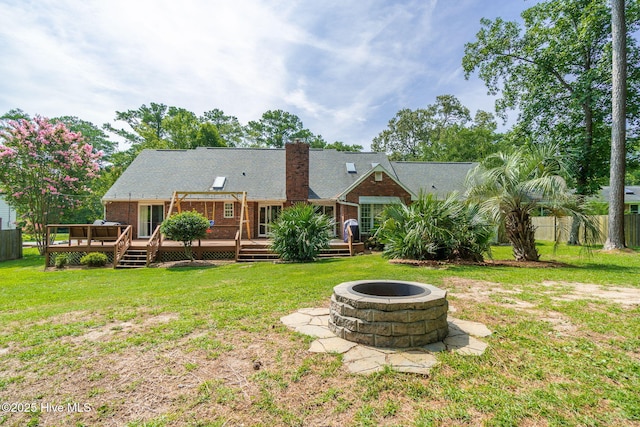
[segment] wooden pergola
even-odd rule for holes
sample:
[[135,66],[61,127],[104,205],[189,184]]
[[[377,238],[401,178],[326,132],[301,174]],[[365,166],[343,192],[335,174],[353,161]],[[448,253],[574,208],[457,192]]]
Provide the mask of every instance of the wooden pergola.
[[[251,240],[251,235],[249,221],[249,215],[247,205],[247,192],[209,191],[174,191],[172,197],[167,216],[168,219],[171,215],[175,206],[177,213],[181,213],[181,202],[187,200],[190,202],[196,201],[201,202],[205,202],[205,216],[208,216],[206,201],[212,201],[214,202],[219,200],[232,199],[240,203],[241,208],[240,213],[240,220],[238,227],[240,234],[240,238],[242,238],[242,226],[244,223],[246,230],[247,238]],[[211,209],[216,209],[215,206]]]

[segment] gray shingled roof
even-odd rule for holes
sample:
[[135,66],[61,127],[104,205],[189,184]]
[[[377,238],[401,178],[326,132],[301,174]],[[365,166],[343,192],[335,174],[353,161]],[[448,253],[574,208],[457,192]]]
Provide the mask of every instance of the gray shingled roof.
[[248,199],[271,200],[285,200],[285,187],[284,150],[257,149],[198,148],[194,150],[143,150],[104,196],[103,200],[152,199],[169,200],[174,190],[185,191],[209,191],[217,175],[227,177],[223,191],[247,191]]
[[[625,190],[624,201],[626,203],[640,203],[640,186],[625,186]],[[608,202],[610,195],[610,186],[604,186],[599,194],[597,199],[601,201]]]
[[[384,153],[372,152],[361,152],[357,153],[347,152],[341,152],[334,150],[312,150],[310,152],[310,169],[309,173],[310,189],[310,199],[334,199],[357,180],[372,169],[373,165],[380,164],[388,170],[392,171],[390,163],[387,157]],[[347,173],[346,163],[353,163],[357,173]]]
[[[129,200],[169,200],[174,190],[185,191],[209,191],[216,177],[223,176],[227,178],[223,191],[247,191],[249,200],[285,200],[285,149],[211,148],[201,147],[194,150],[143,150],[103,197],[104,201]],[[310,199],[334,199],[363,175],[370,171],[375,164],[379,164],[417,195],[421,188],[443,195],[454,190],[463,191],[465,174],[474,164],[462,163],[390,162],[385,154],[374,152],[357,153],[310,149]],[[355,164],[356,173],[347,173],[346,162]]]
[[[104,196],[104,200],[152,199],[170,200],[173,190],[188,191],[208,191],[217,176],[227,177],[223,191],[247,191],[249,200],[285,200],[285,149],[198,148],[194,150],[144,150],[140,154]],[[388,170],[392,169],[386,156],[382,153],[354,153],[311,149],[310,154],[310,199],[331,199],[372,168],[372,163],[382,163]],[[347,173],[346,162],[355,163],[357,174]]]
[[436,194],[440,199],[454,191],[458,191],[461,195],[465,190],[464,184],[467,173],[478,164],[477,163],[467,162],[419,162],[393,161],[392,165],[398,180],[410,189],[417,195],[421,189],[426,192]]

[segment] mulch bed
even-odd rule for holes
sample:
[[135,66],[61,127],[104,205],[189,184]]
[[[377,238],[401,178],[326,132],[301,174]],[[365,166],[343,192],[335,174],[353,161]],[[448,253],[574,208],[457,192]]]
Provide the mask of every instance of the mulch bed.
[[473,266],[502,267],[506,266],[510,267],[529,268],[553,268],[568,267],[568,264],[550,261],[527,261],[505,260],[486,260],[482,262],[476,262],[464,260],[449,260],[445,261],[429,260],[392,259],[388,262],[395,264],[409,265],[419,267],[424,267],[441,268],[451,266],[468,265]]

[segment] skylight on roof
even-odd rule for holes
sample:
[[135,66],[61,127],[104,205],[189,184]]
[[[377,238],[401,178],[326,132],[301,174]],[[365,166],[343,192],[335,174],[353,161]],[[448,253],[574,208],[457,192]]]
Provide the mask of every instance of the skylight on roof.
[[211,188],[211,189],[216,190],[221,190],[224,186],[226,181],[226,177],[222,176],[217,176],[219,177],[216,177]]
[[346,169],[348,173],[357,173],[355,163],[347,162],[346,165]]
[[625,194],[630,195],[635,194],[633,190],[630,189],[625,187]]

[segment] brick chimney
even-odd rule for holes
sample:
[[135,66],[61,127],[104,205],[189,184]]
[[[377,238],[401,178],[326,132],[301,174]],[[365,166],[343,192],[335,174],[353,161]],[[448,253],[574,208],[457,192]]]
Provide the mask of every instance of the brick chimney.
[[290,206],[296,203],[304,202],[308,202],[309,192],[309,144],[300,141],[296,139],[295,142],[285,144],[286,168],[286,206]]

